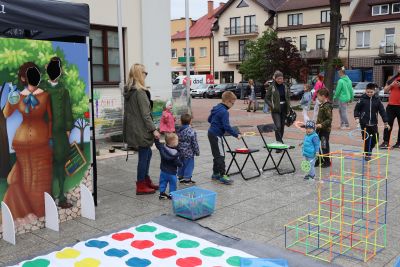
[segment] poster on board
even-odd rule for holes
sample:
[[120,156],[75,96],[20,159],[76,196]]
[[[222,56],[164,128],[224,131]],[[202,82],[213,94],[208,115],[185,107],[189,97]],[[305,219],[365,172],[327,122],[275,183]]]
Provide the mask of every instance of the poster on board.
[[71,192],[78,187],[84,178],[89,178],[89,167],[91,162],[90,143],[90,125],[88,49],[86,44],[4,38],[0,38],[0,149],[1,156],[0,165],[0,201],[4,201],[9,207],[17,225],[32,224],[44,215],[44,192],[51,194],[56,201],[60,209],[69,209],[76,206],[79,194],[71,198]]

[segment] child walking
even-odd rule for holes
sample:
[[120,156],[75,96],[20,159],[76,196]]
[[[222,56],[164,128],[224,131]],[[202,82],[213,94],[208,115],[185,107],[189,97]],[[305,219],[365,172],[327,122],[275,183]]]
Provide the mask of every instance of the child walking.
[[194,156],[199,156],[200,154],[199,147],[197,139],[197,135],[191,125],[192,118],[190,114],[182,114],[181,117],[181,127],[177,132],[179,140],[178,149],[182,163],[182,166],[178,168],[178,178],[180,182],[186,185],[195,184],[195,181],[192,180],[192,176],[194,167]]
[[[329,91],[325,88],[323,88],[318,91],[317,96],[319,103],[320,103],[316,123],[317,133],[320,139],[321,145],[320,154],[325,155],[330,153],[330,149],[329,140],[331,130],[332,120],[332,112],[333,108],[331,103],[329,101]],[[321,164],[321,168],[327,168],[331,166],[331,161],[329,156],[322,156],[316,161],[315,165],[316,167]]]
[[378,129],[378,111],[384,123],[386,129],[389,127],[388,122],[388,118],[384,107],[380,99],[375,94],[376,89],[376,85],[372,83],[368,83],[366,87],[365,92],[360,99],[356,105],[354,111],[354,116],[356,123],[360,126],[362,135],[362,139],[364,140],[364,157],[367,162],[371,159],[371,153],[378,141],[379,136]]
[[310,109],[311,104],[312,100],[311,86],[309,84],[305,84],[304,87],[304,93],[301,99],[300,103],[303,111],[303,115],[304,123],[308,122],[310,120],[308,114],[308,112]]
[[161,158],[160,169],[160,177],[159,190],[160,192],[159,199],[171,199],[171,195],[166,193],[167,186],[169,185],[169,193],[176,191],[177,185],[177,168],[182,166],[177,148],[178,144],[178,136],[174,133],[167,133],[165,139],[166,144],[161,144],[158,139],[155,140],[155,144],[160,153]]
[[164,111],[163,110],[162,115],[160,121],[160,133],[174,133],[175,131],[175,118],[171,110],[172,110],[172,103],[171,101],[167,101]]
[[315,131],[315,122],[308,120],[305,125],[306,132],[303,143],[302,152],[303,155],[306,161],[310,162],[310,170],[308,174],[304,177],[304,180],[314,179],[315,177],[315,169],[316,155],[319,149],[320,144],[320,140],[318,135]]
[[249,103],[248,102],[247,112],[250,112],[251,106],[253,106],[253,112],[256,112],[257,108],[257,102],[255,88],[254,82],[251,78],[249,81],[249,84],[247,88]]
[[241,135],[230,126],[228,109],[229,109],[234,105],[237,98],[233,92],[227,91],[222,94],[222,103],[219,104],[213,107],[207,121],[211,124],[208,130],[208,137],[210,144],[212,152],[213,158],[213,169],[212,180],[220,181],[221,183],[229,185],[234,182],[226,175],[225,170],[225,154],[223,136],[226,132],[239,139],[241,138]]

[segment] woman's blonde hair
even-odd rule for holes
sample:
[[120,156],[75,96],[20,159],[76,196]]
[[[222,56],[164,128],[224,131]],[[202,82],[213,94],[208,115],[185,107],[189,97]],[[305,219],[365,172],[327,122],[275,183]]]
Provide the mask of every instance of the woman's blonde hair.
[[145,66],[142,64],[135,63],[130,69],[129,76],[127,83],[128,90],[130,90],[132,87],[133,86],[137,89],[147,90],[147,88],[145,84],[145,76],[144,74],[145,70]]

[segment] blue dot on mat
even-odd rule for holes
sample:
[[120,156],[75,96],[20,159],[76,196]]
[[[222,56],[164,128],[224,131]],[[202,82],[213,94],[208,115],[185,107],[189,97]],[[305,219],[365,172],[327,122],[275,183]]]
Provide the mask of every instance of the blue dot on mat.
[[106,247],[110,244],[109,243],[105,241],[95,240],[91,240],[87,242],[84,244],[88,247],[92,247],[101,249]]
[[127,261],[126,262],[127,265],[131,267],[146,267],[150,265],[151,263],[152,262],[146,259],[142,259],[135,257],[133,258],[132,258]]
[[111,257],[116,257],[121,258],[125,256],[130,253],[126,250],[122,249],[117,249],[114,248],[110,249],[104,252],[105,255]]

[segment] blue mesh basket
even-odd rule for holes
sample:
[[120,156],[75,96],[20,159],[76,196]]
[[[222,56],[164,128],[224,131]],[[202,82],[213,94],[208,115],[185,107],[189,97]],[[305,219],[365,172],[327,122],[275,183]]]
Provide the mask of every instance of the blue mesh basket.
[[173,211],[176,215],[189,219],[194,220],[207,216],[211,215],[215,209],[216,197],[216,193],[212,191],[193,186],[188,188],[176,191],[171,193],[172,197]]
[[278,259],[250,258],[241,258],[241,263],[240,267],[288,267],[288,263],[287,260],[283,259]]
[[398,257],[393,267],[400,267],[400,257]]

